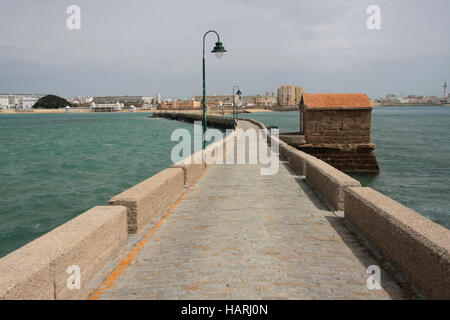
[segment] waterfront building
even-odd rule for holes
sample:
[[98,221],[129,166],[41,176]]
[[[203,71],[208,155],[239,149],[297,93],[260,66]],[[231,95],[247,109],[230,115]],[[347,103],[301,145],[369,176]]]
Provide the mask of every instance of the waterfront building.
[[93,98],[93,102],[97,104],[114,104],[118,102],[123,104],[126,105],[136,105],[141,106],[145,103],[153,102],[152,101],[152,97],[148,96],[130,96],[124,95],[126,96],[101,96],[95,97]]
[[34,97],[23,97],[19,99],[18,108],[19,109],[31,109],[34,105],[39,99]]
[[372,104],[367,94],[304,94],[301,99],[300,108],[300,134],[306,142],[299,149],[317,157],[340,170],[348,172],[378,172],[379,168],[375,155],[375,145],[371,143],[371,120]]
[[440,103],[440,99],[436,96],[427,96],[423,97],[423,103],[433,105],[439,105]]
[[89,104],[93,102],[93,97],[87,96],[79,96],[71,99],[68,101],[74,104],[78,104],[80,105],[85,104]]
[[278,105],[283,106],[298,106],[300,102],[302,94],[306,93],[304,88],[300,86],[290,85],[282,85],[278,88],[277,95],[277,99]]
[[10,108],[17,108],[17,107],[19,103],[20,97],[12,95],[9,95],[8,98],[9,98],[9,102]]
[[300,105],[301,133],[306,136],[306,141],[310,143],[370,143],[370,132],[372,107],[371,102],[366,94],[303,94]]
[[[233,105],[233,95],[212,95],[210,96],[206,96],[206,105],[208,108],[213,107],[232,107]],[[203,97],[201,96],[195,96],[194,99],[196,101],[202,102]],[[237,104],[239,100],[239,96],[235,94],[234,98],[236,103]]]
[[162,109],[182,109],[180,110],[189,109],[199,109],[203,106],[202,105],[200,101],[196,101],[192,99],[188,99],[190,100],[168,100],[164,101],[159,104],[161,110]]
[[146,102],[142,105],[142,109],[154,110],[157,109],[157,104],[153,98],[151,102]]
[[[4,105],[8,105],[9,107],[8,108],[14,109],[18,108],[23,109],[31,109],[33,105],[37,102],[37,100],[43,97],[45,95],[35,94],[24,94],[20,95],[14,94],[4,94],[3,96],[2,94],[3,100],[2,104]],[[6,100],[7,98],[8,102],[6,104]]]
[[396,94],[387,94],[386,97],[386,99],[396,99],[397,98]]
[[0,95],[0,109],[8,109],[10,108],[9,101],[9,97],[6,95]]
[[273,95],[269,95],[267,92],[266,95],[262,96],[263,95],[249,96],[244,96],[243,99],[243,104],[247,106],[248,107],[270,107],[276,104],[277,102],[277,97]]
[[123,106],[124,105],[118,102],[113,104],[97,104],[94,102],[92,103],[91,104],[91,110],[94,112],[116,112],[122,110]]

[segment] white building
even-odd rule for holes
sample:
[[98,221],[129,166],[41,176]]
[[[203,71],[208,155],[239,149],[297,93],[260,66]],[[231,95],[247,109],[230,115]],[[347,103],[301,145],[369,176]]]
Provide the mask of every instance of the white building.
[[92,102],[91,105],[91,110],[95,112],[114,112],[121,111],[124,105],[121,103],[117,102],[114,104],[97,104],[94,102]]
[[15,108],[13,109],[19,108],[30,109],[36,103],[38,99],[42,98],[45,95],[35,94],[25,94],[23,95],[7,95],[9,102],[9,108]]
[[93,97],[93,102],[97,104],[113,104],[117,102],[124,104],[134,104],[141,105],[152,100],[152,97],[146,96],[96,96],[98,97]]
[[19,103],[20,97],[18,96],[10,95],[9,98],[9,102],[10,108],[17,108],[17,107]]
[[153,101],[153,97],[149,96],[144,96],[142,97],[143,103],[152,103]]
[[3,96],[0,96],[0,109],[9,109],[10,107],[9,101],[9,97],[5,95],[1,95]]
[[69,101],[72,103],[75,104],[88,104],[92,102],[93,102],[93,97],[87,96],[77,96],[79,97],[75,97]]
[[31,109],[33,106],[38,100],[38,98],[30,97],[24,97],[20,99],[19,100],[18,109]]

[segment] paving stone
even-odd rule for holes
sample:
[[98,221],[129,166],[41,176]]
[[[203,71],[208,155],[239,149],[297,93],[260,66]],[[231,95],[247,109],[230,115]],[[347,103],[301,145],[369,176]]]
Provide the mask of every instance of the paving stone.
[[399,299],[404,298],[404,293],[386,273],[382,270],[382,290],[368,290],[366,286],[367,275],[366,268],[376,262],[345,227],[341,219],[328,210],[304,181],[293,174],[286,164],[281,163],[278,174],[271,176],[260,176],[260,165],[218,165],[208,168],[206,174],[173,210],[171,214],[135,258],[135,262],[123,271],[113,286],[102,295],[102,299]]

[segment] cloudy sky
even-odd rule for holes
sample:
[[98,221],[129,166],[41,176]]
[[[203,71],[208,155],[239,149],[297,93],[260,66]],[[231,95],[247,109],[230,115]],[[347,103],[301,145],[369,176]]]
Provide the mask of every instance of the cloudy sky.
[[[187,97],[201,94],[201,71],[202,35],[209,29],[217,29],[228,52],[220,61],[209,53],[216,40],[212,34],[207,37],[207,94],[227,94],[236,83],[246,95],[276,91],[279,84],[295,84],[304,86],[308,92],[364,92],[373,97],[383,96],[387,93],[442,95],[442,84],[445,79],[450,80],[450,0],[277,0],[94,0],[0,0],[0,93],[52,93],[69,97],[79,95],[154,95],[159,92],[165,97]],[[70,30],[66,27],[67,7],[74,4],[81,8],[81,30]],[[369,16],[366,12],[368,5],[378,5],[381,9],[381,30],[368,30],[366,23]]]

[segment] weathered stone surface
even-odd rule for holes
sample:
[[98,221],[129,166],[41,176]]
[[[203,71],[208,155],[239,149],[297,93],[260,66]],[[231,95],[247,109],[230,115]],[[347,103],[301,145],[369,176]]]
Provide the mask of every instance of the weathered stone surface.
[[[153,117],[157,117],[175,120],[180,121],[189,122],[202,121],[202,114],[186,113],[179,113],[163,112],[158,113],[154,113]],[[234,121],[231,117],[227,117],[207,115],[207,123],[208,127],[211,127],[225,129],[234,127]]]
[[143,229],[149,222],[152,219],[163,214],[185,191],[184,186],[185,181],[183,168],[170,168],[162,171],[148,179],[136,185],[113,197],[110,201],[110,205],[122,205],[127,207],[128,221],[128,233],[136,233]]
[[370,143],[371,127],[371,109],[359,110],[349,109],[349,110],[305,109],[303,117],[304,129],[303,133],[306,137],[307,142],[313,144],[340,144],[357,143],[361,144],[366,143]]
[[361,185],[358,181],[317,158],[311,157],[306,160],[306,180],[313,186],[315,191],[335,210],[344,210],[344,190],[350,187],[360,187]]
[[[386,273],[382,273],[382,290],[369,290],[366,285],[367,278],[366,267],[376,263],[343,224],[315,195],[305,182],[281,164],[279,172],[272,176],[261,176],[260,165],[212,165],[203,177],[165,219],[128,268],[121,274],[112,287],[103,294],[102,299],[357,299],[380,299],[403,298],[403,293]],[[253,128],[248,122],[242,122],[244,128]]]
[[299,133],[291,134],[281,134],[280,132],[279,139],[285,142],[289,145],[296,147],[302,145],[306,143],[306,139],[304,135],[299,135]]
[[329,164],[339,170],[344,172],[355,173],[359,172],[364,173],[379,173],[379,168],[375,153],[375,144],[354,144],[333,144],[307,145],[299,146],[298,149],[319,159]]
[[183,170],[184,178],[184,185],[190,185],[203,175],[207,167],[203,157],[203,150],[200,150],[192,155],[187,157],[181,161],[173,165],[172,168],[180,168]]
[[379,169],[375,154],[375,145],[371,143],[371,116],[372,108],[370,100],[365,94],[305,94],[302,98],[300,109],[301,114],[300,121],[301,134],[306,137],[306,143],[302,144],[297,143],[293,144],[298,149],[312,155],[345,172],[378,173]]
[[[85,286],[89,281],[108,261],[113,259],[121,247],[126,244],[127,240],[126,207],[95,207],[8,255],[0,260],[0,299],[82,299],[87,297],[92,289]],[[79,266],[81,273],[81,289],[69,290],[66,286],[69,275],[66,271],[68,267],[74,265]]]
[[385,260],[393,265],[409,283],[419,290],[422,295],[431,299],[450,299],[450,231],[443,227],[429,220],[410,209],[370,188],[350,188],[346,190],[345,203],[345,216],[355,228],[359,230],[381,254]]

